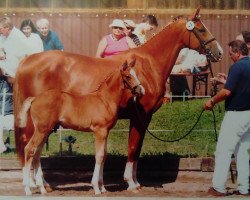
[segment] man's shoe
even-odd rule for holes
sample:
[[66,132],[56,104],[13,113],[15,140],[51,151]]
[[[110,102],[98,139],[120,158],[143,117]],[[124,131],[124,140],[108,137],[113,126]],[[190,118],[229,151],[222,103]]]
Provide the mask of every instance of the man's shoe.
[[223,197],[229,195],[227,193],[223,193],[219,192],[212,187],[210,189],[209,187],[208,193],[209,195],[217,197]]
[[248,193],[244,194],[240,193],[237,189],[237,191],[234,191],[233,194],[235,195],[246,196],[250,196],[250,194]]

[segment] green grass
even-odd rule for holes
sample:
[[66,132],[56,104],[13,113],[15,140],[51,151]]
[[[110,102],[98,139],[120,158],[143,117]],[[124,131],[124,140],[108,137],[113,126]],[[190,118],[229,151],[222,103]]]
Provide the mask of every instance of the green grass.
[[[146,133],[143,146],[141,153],[141,156],[159,155],[166,155],[170,157],[198,157],[213,156],[216,143],[214,139],[213,126],[213,117],[212,112],[206,110],[203,114],[199,122],[192,133],[187,137],[177,142],[171,143],[167,143],[156,140],[148,133]],[[172,130],[174,131],[152,132],[158,137],[170,140],[177,139],[186,133],[195,123],[202,109],[202,106],[207,99],[198,99],[196,100],[191,100],[183,102],[181,101],[177,101],[162,106],[154,115],[149,127],[150,130]],[[126,156],[127,152],[128,130],[129,124],[129,120],[119,120],[115,127],[110,133],[108,141],[108,154]],[[77,138],[77,140],[73,146],[73,155],[94,155],[94,139],[92,133],[85,133],[74,131],[62,131],[62,138],[71,135]],[[60,145],[59,141],[60,135],[59,132],[51,134],[49,138],[49,148],[48,152],[44,147],[43,154],[45,156],[56,156],[60,155]],[[220,114],[217,107],[214,108],[217,126],[217,131],[219,130],[222,119],[224,115],[224,106],[221,104],[222,111]],[[68,144],[63,140],[62,145],[63,150],[62,155],[68,155]],[[16,155],[13,152],[9,153],[0,154],[1,157],[11,157]],[[12,132],[11,135],[11,145],[14,146],[14,140]]]

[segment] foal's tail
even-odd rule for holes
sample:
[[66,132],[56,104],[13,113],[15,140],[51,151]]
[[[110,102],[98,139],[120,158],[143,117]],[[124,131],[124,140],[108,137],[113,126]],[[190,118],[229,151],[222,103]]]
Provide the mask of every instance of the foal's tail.
[[24,102],[19,113],[18,114],[18,125],[21,129],[22,128],[26,127],[27,121],[27,113],[30,108],[32,103],[35,98],[36,97],[28,97]]

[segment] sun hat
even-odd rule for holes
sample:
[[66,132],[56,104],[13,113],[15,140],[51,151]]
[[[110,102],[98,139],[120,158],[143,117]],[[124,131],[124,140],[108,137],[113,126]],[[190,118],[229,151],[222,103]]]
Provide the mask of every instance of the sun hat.
[[136,26],[137,25],[133,22],[135,21],[129,20],[124,20],[124,23],[126,27],[130,27],[135,28]]
[[111,27],[120,27],[125,29],[126,27],[123,21],[119,19],[114,19],[113,22],[108,26]]

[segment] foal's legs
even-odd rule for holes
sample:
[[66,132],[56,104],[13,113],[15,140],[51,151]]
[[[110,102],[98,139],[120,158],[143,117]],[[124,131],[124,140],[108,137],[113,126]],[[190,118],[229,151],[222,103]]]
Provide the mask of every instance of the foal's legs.
[[106,190],[103,183],[103,173],[104,163],[106,159],[107,147],[107,137],[108,133],[106,129],[102,130],[95,131],[95,157],[96,161],[93,175],[91,183],[92,183],[94,190],[96,195],[106,192]]

